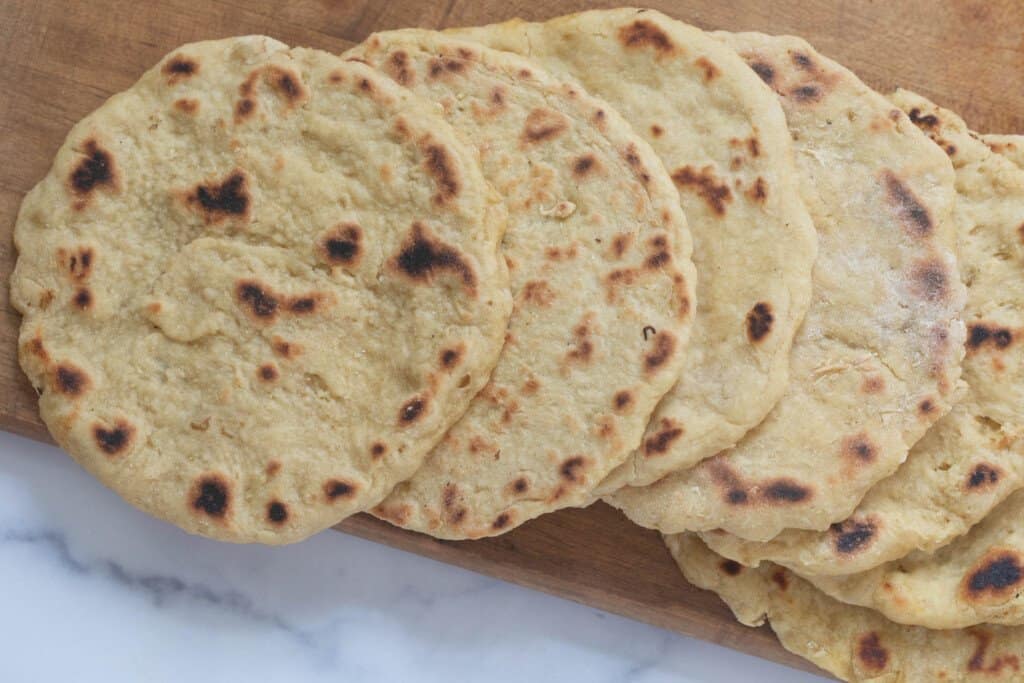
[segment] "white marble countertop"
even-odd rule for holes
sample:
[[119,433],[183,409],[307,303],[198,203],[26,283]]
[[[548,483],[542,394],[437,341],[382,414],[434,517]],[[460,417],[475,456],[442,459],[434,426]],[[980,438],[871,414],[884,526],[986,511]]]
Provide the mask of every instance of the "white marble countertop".
[[466,681],[711,682],[808,683],[824,680],[738,653],[335,532],[326,532],[301,544],[280,548],[226,545],[191,536],[135,510],[92,479],[57,449],[0,433],[0,681],[15,683],[69,679],[77,682],[160,681]]

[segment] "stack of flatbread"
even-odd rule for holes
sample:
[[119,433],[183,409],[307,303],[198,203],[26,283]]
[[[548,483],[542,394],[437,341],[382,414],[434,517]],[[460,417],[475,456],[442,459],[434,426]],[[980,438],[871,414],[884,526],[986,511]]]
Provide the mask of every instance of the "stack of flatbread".
[[955,114],[903,89],[884,97],[799,38],[705,32],[653,11],[621,9],[442,32],[412,29],[379,33],[340,56],[253,36],[184,45],[73,128],[46,178],[25,198],[16,227],[12,300],[23,316],[19,353],[52,435],[77,461],[130,502],[193,533],[235,542],[292,543],[364,510],[401,527],[450,540],[502,534],[546,512],[606,500],[640,525],[661,531],[687,578],[722,595],[743,623],[771,621],[787,647],[847,680],[957,680],[1024,677],[1024,532],[1016,524],[1024,509],[1024,138],[973,133]]

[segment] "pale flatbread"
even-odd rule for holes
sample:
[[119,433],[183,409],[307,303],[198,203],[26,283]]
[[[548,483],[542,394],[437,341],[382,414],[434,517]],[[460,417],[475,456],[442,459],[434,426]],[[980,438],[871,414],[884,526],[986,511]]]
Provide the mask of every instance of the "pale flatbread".
[[245,37],[185,45],[73,128],[47,177],[24,200],[14,234],[20,256],[12,280],[12,302],[23,314],[19,358],[40,395],[41,414],[55,439],[94,475],[141,509],[189,530],[226,541],[293,542],[379,502],[395,484],[411,475],[486,380],[499,352],[510,307],[505,267],[496,254],[505,223],[504,210],[480,174],[478,162],[433,109],[367,67],[316,51],[293,49],[266,37]]
[[445,538],[472,538],[502,533],[544,512],[587,502],[594,487],[637,446],[654,405],[677,380],[693,317],[694,299],[690,240],[675,187],[651,150],[607,104],[517,56],[430,31],[412,30],[376,34],[348,54],[366,61],[428,99],[440,103],[449,122],[479,150],[484,174],[505,198],[510,222],[502,248],[509,265],[515,305],[504,350],[491,380],[417,474],[394,491],[373,513],[395,524]]
[[918,552],[868,571],[847,576],[814,577],[813,582],[827,594],[842,601],[876,609],[893,621],[939,629],[960,628],[986,622],[1015,625],[1024,624],[1024,524],[1024,491],[1018,490],[967,533],[931,554]]
[[959,228],[959,269],[969,292],[964,317],[968,330],[963,375],[968,387],[965,397],[918,442],[901,468],[892,476],[875,485],[850,517],[823,532],[787,530],[766,544],[746,542],[729,535],[711,532],[702,535],[712,550],[748,565],[764,560],[782,564],[805,576],[859,573],[917,550],[932,551],[967,531],[1024,482],[1024,414],[1024,247],[1021,230],[1024,223],[1024,171],[993,152],[972,135],[961,118],[908,91],[899,91],[890,98],[950,156],[956,170],[957,201],[956,218]]
[[637,523],[669,532],[720,528],[749,540],[766,541],[788,527],[823,531],[850,514],[870,487],[897,469],[911,447],[949,408],[957,385],[965,329],[959,318],[965,300],[953,254],[956,237],[952,218],[954,173],[949,159],[891,103],[800,39],[752,34],[716,34],[737,50],[779,95],[793,135],[808,206],[819,232],[819,255],[814,272],[812,303],[792,350],[790,387],[770,415],[732,450],[646,488],[625,488],[609,499]]
[[810,275],[816,250],[816,233],[799,194],[789,132],[777,98],[732,50],[700,30],[650,10],[618,9],[580,13],[537,24],[515,21],[457,32],[491,46],[527,55],[555,73],[580,82],[591,93],[608,101],[651,145],[675,181],[694,236],[698,302],[695,332],[678,385],[659,403],[638,450],[598,488],[608,493],[626,484],[645,485],[734,445],[749,429],[760,422],[782,394],[787,383],[791,342],[810,301]]
[[693,535],[668,536],[665,541],[687,579],[696,586],[717,592],[744,625],[757,626],[768,620],[784,647],[845,681],[885,683],[1020,681],[1024,673],[1024,631],[1021,627],[987,626],[968,629],[939,631],[893,623],[872,610],[846,605],[831,599],[789,571],[767,563],[756,569],[748,569],[712,553]]
[[1020,167],[1024,167],[1024,135],[1000,134],[986,134],[979,137],[992,151],[1005,157]]

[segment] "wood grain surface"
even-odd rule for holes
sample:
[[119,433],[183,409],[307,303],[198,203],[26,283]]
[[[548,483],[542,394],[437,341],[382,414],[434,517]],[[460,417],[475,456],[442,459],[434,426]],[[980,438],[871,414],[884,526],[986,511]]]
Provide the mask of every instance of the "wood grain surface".
[[[0,429],[50,441],[36,411],[36,396],[16,364],[16,343],[19,319],[9,305],[7,284],[15,258],[10,236],[22,196],[46,173],[54,154],[72,125],[114,93],[131,85],[143,71],[180,43],[247,33],[264,33],[290,43],[340,52],[375,30],[408,26],[441,27],[487,23],[518,16],[534,21],[587,8],[612,7],[618,3],[571,0],[457,0],[445,2],[358,0],[332,2],[325,0],[240,0],[78,1],[3,0],[0,4],[0,294]],[[987,132],[1024,133],[1024,2],[1017,0],[775,0],[661,0],[647,5],[701,27],[799,34],[861,75],[866,82],[884,92],[898,85],[911,88],[962,114],[973,128]],[[813,667],[783,650],[768,630],[739,627],[716,597],[685,584],[655,533],[635,528],[611,508],[598,504],[586,510],[569,510],[544,517],[502,537],[474,542],[444,542],[401,531],[362,515],[338,526],[343,531],[810,671]]]

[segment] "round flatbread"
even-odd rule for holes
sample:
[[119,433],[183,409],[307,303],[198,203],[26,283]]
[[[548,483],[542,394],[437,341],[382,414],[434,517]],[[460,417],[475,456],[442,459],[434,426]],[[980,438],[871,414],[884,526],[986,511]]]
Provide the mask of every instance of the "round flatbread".
[[1024,513],[1024,491],[1018,490],[967,533],[931,554],[918,552],[868,571],[853,575],[813,577],[812,582],[827,594],[841,601],[874,609],[896,622],[939,629],[962,628],[982,623],[1024,625],[1024,529],[1021,524]]
[[852,515],[824,532],[786,530],[768,543],[749,543],[727,534],[709,532],[701,535],[714,552],[750,565],[765,559],[786,566],[803,575],[834,575],[861,572],[917,550],[932,551],[967,531],[1024,482],[1024,414],[1024,248],[1020,237],[1024,220],[1024,171],[997,155],[970,133],[962,119],[917,95],[901,89],[889,98],[899,107],[951,157],[956,173],[959,268],[968,293],[964,317],[968,329],[963,374],[968,389],[959,403],[918,441],[900,470],[871,489]]
[[484,174],[505,198],[510,222],[502,247],[509,266],[515,304],[506,344],[491,380],[415,476],[397,488],[373,513],[400,526],[447,538],[473,538],[501,533],[545,512],[587,502],[594,487],[636,447],[655,404],[676,381],[693,317],[694,298],[690,240],[675,188],[651,150],[610,107],[573,84],[556,79],[520,57],[433,32],[414,30],[376,34],[348,54],[380,69],[425,98],[440,103],[449,122],[479,150]]
[[998,134],[985,134],[979,138],[994,152],[1008,159],[1018,166],[1024,168],[1024,135]]
[[[650,144],[676,183],[694,238],[694,261],[698,273],[696,326],[679,383],[660,401],[639,448],[597,490],[605,494],[626,485],[643,486],[733,446],[749,429],[760,422],[783,393],[788,380],[790,346],[810,299],[810,277],[816,251],[816,234],[800,195],[789,133],[778,99],[732,50],[704,32],[653,10],[618,9],[590,11],[536,24],[515,21],[457,32],[496,48],[524,54],[555,73],[580,82],[589,92],[609,102]],[[615,68],[595,68],[595,64],[615,64]]]
[[694,535],[667,536],[667,545],[687,579],[696,586],[717,592],[744,625],[758,626],[768,621],[785,648],[845,681],[899,682],[936,681],[959,683],[1020,680],[1024,670],[1024,627],[986,626],[962,630],[936,630],[895,624],[874,611],[841,603],[825,595],[786,569],[766,563],[757,569],[748,569],[712,553]]
[[767,541],[787,527],[825,531],[834,522],[847,518],[870,487],[897,469],[912,445],[948,410],[957,385],[965,329],[959,318],[965,300],[953,254],[956,237],[952,218],[954,173],[949,159],[892,104],[800,39],[752,34],[720,34],[779,95],[793,136],[809,209],[819,232],[819,255],[814,270],[812,303],[792,349],[790,387],[770,415],[732,450],[645,488],[624,488],[609,499],[637,523],[667,532],[721,529],[750,540]]
[[20,362],[40,394],[40,413],[57,442],[92,473],[134,505],[196,533],[228,541],[278,543],[298,540],[379,502],[397,482],[410,476],[484,383],[498,356],[511,304],[498,246],[505,224],[504,208],[480,174],[478,162],[433,108],[367,67],[316,51],[293,49],[266,37],[245,37],[185,45],[73,128],[47,177],[25,198],[14,233],[19,257],[12,279],[12,302],[24,316],[20,341]]

